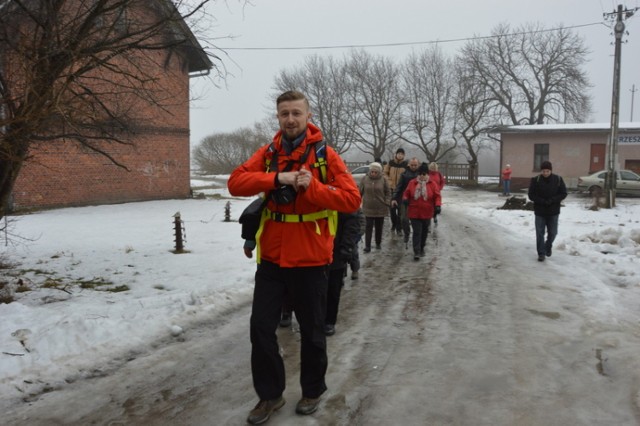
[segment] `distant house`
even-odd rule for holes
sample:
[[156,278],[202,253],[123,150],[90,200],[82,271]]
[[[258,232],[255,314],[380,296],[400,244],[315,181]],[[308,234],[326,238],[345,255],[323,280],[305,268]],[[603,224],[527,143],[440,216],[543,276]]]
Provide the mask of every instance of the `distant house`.
[[[550,160],[553,165],[553,171],[563,177],[569,188],[576,188],[577,178],[606,168],[606,145],[610,135],[610,125],[606,123],[585,123],[583,124],[556,124],[507,126],[494,129],[491,133],[500,135],[501,154],[500,163],[501,170],[509,163],[513,171],[512,178],[512,189],[520,189],[528,187],[530,178],[540,172],[541,161]],[[640,122],[620,123],[618,134],[618,168],[640,172]]]
[[[116,203],[160,199],[186,198],[190,196],[189,95],[189,77],[207,74],[212,67],[211,61],[186,24],[181,22],[171,28],[172,33],[187,39],[188,43],[172,50],[147,53],[156,56],[154,62],[159,65],[151,72],[157,83],[157,87],[162,87],[165,98],[171,100],[162,107],[149,103],[141,110],[136,110],[137,115],[143,117],[134,127],[130,145],[105,145],[107,153],[126,166],[129,170],[116,166],[104,156],[86,149],[71,141],[59,140],[54,143],[34,144],[30,152],[31,158],[24,163],[12,192],[10,208],[15,211],[29,209]],[[167,1],[167,7],[174,7]]]

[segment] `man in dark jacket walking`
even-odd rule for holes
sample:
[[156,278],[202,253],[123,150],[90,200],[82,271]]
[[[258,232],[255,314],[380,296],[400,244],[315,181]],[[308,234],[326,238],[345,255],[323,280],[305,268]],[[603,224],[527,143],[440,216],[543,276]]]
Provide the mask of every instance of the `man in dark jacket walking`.
[[418,176],[418,169],[420,164],[417,158],[413,157],[408,163],[408,169],[402,173],[399,181],[392,194],[391,206],[394,207],[400,206],[400,224],[404,233],[404,241],[407,249],[408,248],[408,244],[410,232],[410,223],[407,214],[406,207],[402,203],[402,196],[409,182]]
[[[538,256],[538,261],[542,262],[547,257],[552,256],[552,245],[558,231],[558,221],[560,212],[561,202],[567,195],[567,189],[562,177],[552,173],[552,164],[548,160],[541,163],[541,174],[531,179],[528,191],[528,197],[534,204],[536,236],[536,244]],[[545,228],[547,233],[546,242],[545,239]]]

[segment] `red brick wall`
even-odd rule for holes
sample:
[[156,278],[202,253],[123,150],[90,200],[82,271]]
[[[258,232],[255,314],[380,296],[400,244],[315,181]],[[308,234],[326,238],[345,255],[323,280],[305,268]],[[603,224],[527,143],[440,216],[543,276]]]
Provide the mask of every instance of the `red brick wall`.
[[13,190],[12,205],[14,210],[115,203],[144,200],[178,198],[187,198],[190,194],[189,104],[188,93],[189,78],[181,59],[174,54],[168,64],[163,52],[157,52],[159,65],[156,71],[158,79],[156,83],[164,91],[163,108],[151,104],[135,103],[136,115],[142,116],[136,136],[131,141],[133,145],[104,144],[105,150],[130,171],[125,170],[113,164],[106,157],[86,149],[72,141],[59,141],[32,145],[30,153],[32,157],[24,164]]
[[22,170],[13,192],[13,210],[33,208],[72,206],[115,203],[144,200],[176,198],[187,198],[190,194],[190,176],[188,135],[163,134],[147,135],[137,138],[134,147],[123,147],[111,150],[119,161],[127,166],[129,171],[123,169],[113,164],[105,157],[96,153],[84,152],[75,144],[70,142],[63,142],[34,151],[34,157]]

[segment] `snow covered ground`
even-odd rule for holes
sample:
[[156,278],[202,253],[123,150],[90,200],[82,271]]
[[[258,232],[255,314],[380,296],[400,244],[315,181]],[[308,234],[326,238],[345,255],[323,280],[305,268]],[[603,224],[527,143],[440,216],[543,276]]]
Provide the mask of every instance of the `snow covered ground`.
[[[14,302],[0,305],[0,393],[3,399],[24,398],[99,373],[95,367],[151,350],[160,342],[181,337],[191,324],[209,318],[251,298],[255,260],[244,258],[237,217],[251,199],[228,199],[226,188],[201,190],[218,198],[160,201],[53,210],[9,218],[9,235],[1,238],[0,262],[12,264],[13,268],[0,270],[0,283],[4,283],[3,294],[15,298]],[[504,240],[520,248],[522,263],[539,265],[537,279],[553,280],[559,270],[566,274],[576,267],[587,268],[579,273],[584,294],[592,301],[594,309],[605,313],[615,309],[617,319],[640,325],[640,198],[618,198],[615,209],[590,210],[591,198],[572,194],[565,200],[553,257],[540,265],[536,260],[533,212],[496,209],[506,201],[494,192],[465,190],[450,186],[445,188],[442,220],[458,211],[495,222],[503,232]],[[174,254],[173,215],[179,211],[184,222],[187,253]],[[195,188],[211,185],[211,180],[193,181]],[[225,222],[225,207],[230,204],[231,222]]]

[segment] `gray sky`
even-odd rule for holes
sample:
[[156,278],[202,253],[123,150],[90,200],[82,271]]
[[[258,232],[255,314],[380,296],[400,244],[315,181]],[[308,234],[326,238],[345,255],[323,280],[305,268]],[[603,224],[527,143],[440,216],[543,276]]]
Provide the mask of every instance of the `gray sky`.
[[[254,0],[254,5],[242,9],[232,0],[228,0],[228,6],[219,3],[211,11],[217,18],[216,26],[209,29],[214,37],[233,35],[234,39],[218,39],[216,45],[230,49],[219,53],[231,75],[227,78],[226,87],[216,87],[210,80],[203,78],[192,79],[192,96],[198,96],[191,109],[191,144],[198,144],[204,137],[213,133],[230,131],[246,126],[275,113],[274,100],[271,96],[274,77],[282,68],[290,69],[300,66],[306,57],[314,54],[340,57],[349,52],[348,48],[313,50],[232,50],[232,48],[273,48],[313,46],[332,46],[440,41],[440,45],[446,53],[453,55],[464,45],[465,41],[446,41],[488,35],[497,24],[507,21],[513,28],[528,22],[539,22],[550,28],[561,24],[566,27],[584,25],[574,30],[583,37],[590,51],[587,69],[592,86],[593,122],[609,122],[611,111],[614,39],[610,24],[603,19],[603,13],[613,12],[620,3],[630,9],[640,6],[640,0],[615,1],[611,0],[483,0],[434,1],[416,0]],[[622,49],[620,121],[630,121],[633,83],[636,87],[634,102],[634,121],[640,121],[640,10],[625,22],[627,32]],[[413,51],[419,51],[430,45],[426,44],[367,48],[371,53],[384,55],[402,61]],[[608,24],[589,25],[600,22]]]

